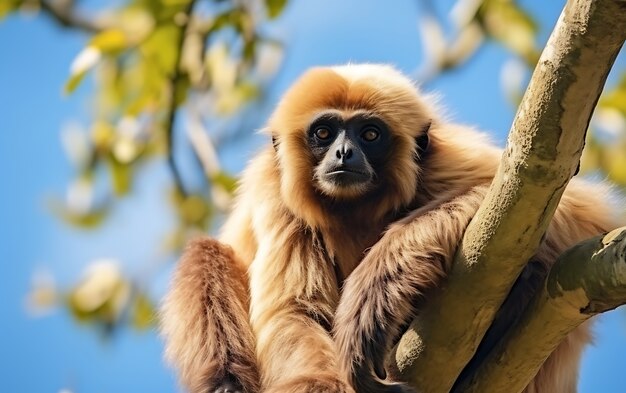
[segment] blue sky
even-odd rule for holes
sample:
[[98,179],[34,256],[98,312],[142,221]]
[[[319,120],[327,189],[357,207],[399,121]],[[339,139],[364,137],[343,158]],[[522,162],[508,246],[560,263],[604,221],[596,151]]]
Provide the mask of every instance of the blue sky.
[[[85,37],[59,28],[43,18],[12,17],[0,23],[0,181],[0,271],[0,392],[56,392],[68,386],[78,393],[123,392],[171,392],[177,389],[172,374],[161,362],[162,345],[156,335],[151,333],[124,332],[108,343],[104,341],[91,329],[76,324],[62,310],[40,320],[29,317],[24,310],[23,301],[35,269],[44,267],[53,272],[60,282],[68,284],[77,279],[82,268],[93,259],[106,256],[124,260],[129,272],[140,272],[146,261],[156,258],[154,250],[173,223],[174,218],[165,207],[169,179],[162,164],[152,164],[143,169],[134,194],[121,202],[109,221],[97,232],[82,232],[68,227],[53,217],[45,208],[45,197],[52,194],[62,195],[73,175],[72,168],[63,153],[59,137],[60,125],[72,120],[87,121],[89,112],[89,86],[83,87],[71,98],[63,98],[61,92],[71,61],[84,45]],[[268,94],[269,109],[287,86],[307,68],[313,65],[368,61],[392,63],[405,72],[414,71],[422,59],[415,0],[293,1],[272,30],[288,45],[285,61]],[[426,89],[440,92],[449,114],[457,121],[474,125],[491,133],[496,141],[503,144],[515,111],[502,96],[499,75],[500,69],[509,54],[490,44],[465,66],[430,83]],[[617,310],[602,317],[596,327],[596,345],[585,352],[580,385],[582,392],[626,392],[626,374],[623,370],[626,348],[626,311]],[[564,2],[526,2],[526,6],[539,18],[544,42]],[[260,142],[258,137],[245,145],[228,147],[221,153],[229,170],[238,171]],[[167,269],[155,278],[154,296],[161,295],[169,274]],[[624,70],[626,62],[623,54],[614,70]]]

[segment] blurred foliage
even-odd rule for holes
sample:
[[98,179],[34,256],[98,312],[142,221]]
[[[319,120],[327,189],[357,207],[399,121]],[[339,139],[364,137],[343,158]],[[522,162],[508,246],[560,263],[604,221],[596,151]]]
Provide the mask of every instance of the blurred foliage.
[[[176,254],[193,234],[207,232],[217,214],[227,209],[237,180],[221,169],[208,125],[214,119],[234,117],[261,96],[262,89],[275,72],[282,58],[282,43],[260,31],[264,21],[280,16],[286,4],[285,0],[248,1],[230,0],[128,0],[117,6],[87,11],[73,0],[0,0],[0,17],[7,17],[13,12],[35,13],[48,17],[66,27],[81,31],[88,36],[84,47],[69,66],[70,73],[62,91],[69,96],[87,82],[93,94],[91,123],[85,126],[72,124],[62,129],[61,139],[69,159],[75,168],[76,178],[68,186],[65,198],[50,198],[48,205],[53,213],[68,224],[90,230],[97,229],[116,207],[116,202],[131,193],[144,164],[152,159],[166,162],[172,179],[169,201],[178,221],[164,242],[166,252]],[[78,321],[93,324],[108,334],[120,326],[144,328],[153,323],[153,306],[149,296],[135,283],[112,264],[96,261],[88,266],[83,280],[65,291],[35,285],[29,299],[31,309],[60,305],[69,310]],[[204,183],[191,185],[181,168],[173,145],[182,138],[177,132],[185,122],[194,124],[195,134],[187,133],[197,161],[203,166]],[[196,113],[201,106],[204,113]]]
[[139,284],[131,282],[121,270],[118,261],[107,259],[100,259],[92,262],[85,271],[81,280],[71,288],[65,291],[57,288],[51,276],[47,275],[42,279],[41,273],[33,284],[33,288],[27,300],[27,305],[31,313],[45,312],[48,308],[59,305],[68,309],[70,313],[77,322],[95,327],[106,338],[122,326],[131,326],[139,330],[149,329],[155,321],[156,315],[155,305]]
[[[420,79],[429,79],[435,77],[444,71],[459,67],[475,54],[485,42],[493,41],[505,47],[532,68],[539,58],[540,50],[536,43],[537,39],[538,27],[533,17],[514,1],[510,0],[458,0],[450,11],[449,18],[441,18],[436,11],[434,3],[430,0],[421,0],[420,27],[422,31],[422,39],[426,54],[426,62]],[[450,25],[454,27],[445,28]]]
[[[115,207],[115,201],[131,193],[143,163],[156,159],[167,162],[173,182],[169,202],[179,220],[163,243],[169,252],[176,254],[192,234],[206,232],[219,214],[228,208],[237,180],[221,169],[214,136],[221,130],[208,131],[207,120],[239,116],[246,106],[262,97],[263,88],[277,68],[282,56],[282,44],[262,33],[261,25],[280,15],[288,0],[126,0],[122,6],[86,13],[72,0],[0,0],[0,19],[16,11],[38,12],[69,28],[82,31],[89,37],[84,48],[74,59],[63,92],[71,95],[91,75],[93,82],[93,117],[89,126],[71,125],[62,130],[62,142],[76,170],[76,180],[69,185],[65,198],[50,199],[50,209],[64,221],[82,228],[97,228]],[[517,106],[542,49],[537,43],[540,27],[532,16],[513,0],[458,0],[446,17],[439,15],[434,0],[420,0],[419,24],[422,34],[425,62],[417,78],[425,81],[462,66],[486,44],[496,44],[505,48],[513,55],[502,67],[501,82],[505,96]],[[79,322],[88,323],[108,334],[121,327],[148,328],[154,321],[154,303],[145,290],[150,284],[129,278],[116,261],[100,260],[88,266],[82,280],[68,289],[59,290],[50,279],[36,279],[28,299],[29,309],[39,312],[55,305],[64,306]],[[607,91],[598,104],[581,165],[582,172],[597,172],[621,185],[626,185],[626,72],[622,72],[621,81]],[[186,135],[203,173],[205,185],[193,188],[187,183],[174,155],[175,131],[180,125],[179,116],[185,116]],[[109,184],[102,191],[95,185],[103,183]]]
[[[513,54],[512,58],[503,65],[501,73],[501,83],[505,95],[515,107],[519,104],[529,79],[530,73],[540,59],[541,47],[537,45],[539,28],[534,18],[514,0],[458,0],[450,11],[449,18],[438,17],[433,0],[420,0],[422,12],[420,17],[423,41],[427,59],[418,79],[427,80],[437,77],[442,73],[463,66],[486,42],[492,42],[505,48]],[[626,186],[626,70],[621,70],[620,81],[603,94],[596,108],[581,161],[581,174],[594,174],[607,178],[622,187]],[[445,28],[450,25],[454,26],[450,29]]]

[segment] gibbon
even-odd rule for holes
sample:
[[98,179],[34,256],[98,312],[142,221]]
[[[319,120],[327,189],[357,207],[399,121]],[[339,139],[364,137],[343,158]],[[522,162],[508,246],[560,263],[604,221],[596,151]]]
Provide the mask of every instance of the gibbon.
[[[181,382],[190,392],[278,392],[285,393],[410,392],[409,386],[385,379],[384,358],[430,290],[442,284],[464,231],[482,201],[498,165],[501,152],[474,129],[446,122],[438,115],[432,99],[420,93],[410,80],[390,66],[367,64],[311,69],[288,90],[266,125],[273,141],[247,165],[237,192],[236,203],[217,240],[205,238],[191,242],[181,259],[162,309],[162,332],[166,341],[166,358],[177,368]],[[525,306],[558,255],[575,243],[617,227],[604,187],[573,179],[568,186],[541,245],[518,280],[478,352],[487,351]],[[581,349],[590,339],[587,324],[570,334],[546,362],[526,392],[575,392]]]

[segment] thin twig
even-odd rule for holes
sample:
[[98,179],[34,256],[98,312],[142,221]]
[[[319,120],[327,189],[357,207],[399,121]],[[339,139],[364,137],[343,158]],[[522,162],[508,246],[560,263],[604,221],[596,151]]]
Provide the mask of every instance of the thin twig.
[[187,123],[186,130],[189,141],[207,179],[210,179],[221,171],[221,169],[216,149],[207,132],[198,113],[190,112],[187,118]]
[[195,1],[191,0],[184,11],[186,17],[181,25],[181,33],[177,45],[178,50],[176,56],[175,67],[169,83],[169,93],[167,115],[165,126],[167,149],[167,161],[177,189],[183,196],[187,195],[180,171],[176,163],[174,155],[174,127],[177,114],[176,101],[178,94],[179,85],[183,76],[181,72],[181,64],[183,47],[185,39],[189,32],[189,27],[191,24],[192,14]]
[[41,10],[61,25],[68,28],[77,28],[90,33],[97,33],[103,30],[106,27],[101,23],[95,20],[81,16],[75,13],[73,7],[73,0],[63,5],[58,4],[58,2],[47,0],[41,0],[40,2]]

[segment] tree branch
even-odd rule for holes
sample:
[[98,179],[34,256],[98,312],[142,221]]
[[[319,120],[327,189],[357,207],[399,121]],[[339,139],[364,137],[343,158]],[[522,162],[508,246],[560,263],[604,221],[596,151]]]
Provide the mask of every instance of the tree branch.
[[164,127],[166,135],[167,157],[167,161],[177,189],[184,197],[187,194],[181,174],[174,157],[174,127],[177,115],[177,100],[180,95],[180,86],[183,76],[181,71],[182,53],[185,39],[188,34],[188,30],[191,25],[192,14],[195,0],[190,0],[184,11],[185,17],[180,26],[181,30],[179,39],[177,43],[177,51],[174,69],[169,81],[168,92],[168,105]]
[[44,12],[63,26],[70,28],[78,28],[90,33],[97,33],[103,30],[105,26],[97,20],[86,18],[76,14],[73,9],[73,1],[68,1],[61,4],[57,1],[49,0],[41,0],[40,3],[41,8]]
[[588,123],[609,71],[626,37],[626,0],[569,0],[540,59],[514,121],[498,171],[483,204],[470,224],[460,245],[445,290],[433,296],[401,340],[394,355],[395,365],[408,382],[423,392],[448,392],[472,356],[519,273],[537,248],[568,182],[578,165]]
[[475,372],[459,384],[457,390],[463,392],[505,391],[510,392],[521,392],[536,374],[543,363],[567,335],[582,323],[596,314],[613,309],[626,303],[626,227],[622,227],[606,235],[596,237],[583,242],[573,247],[560,256],[550,273],[543,289],[534,299],[530,306],[524,313],[519,323],[511,329]]

